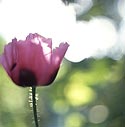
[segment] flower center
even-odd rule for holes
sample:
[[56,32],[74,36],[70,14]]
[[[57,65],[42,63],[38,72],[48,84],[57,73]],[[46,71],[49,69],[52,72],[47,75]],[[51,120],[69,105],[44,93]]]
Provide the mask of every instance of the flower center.
[[27,69],[22,69],[20,70],[19,79],[19,85],[25,87],[32,86],[36,86],[37,84],[37,82],[35,74],[31,71]]

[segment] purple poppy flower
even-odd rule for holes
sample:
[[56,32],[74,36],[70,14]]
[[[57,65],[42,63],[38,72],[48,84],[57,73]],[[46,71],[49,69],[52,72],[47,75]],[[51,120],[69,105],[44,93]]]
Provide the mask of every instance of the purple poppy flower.
[[25,87],[32,86],[40,86],[47,85],[51,84],[54,80],[60,67],[60,64],[69,46],[68,43],[61,43],[58,48],[57,46],[55,49],[52,49],[52,41],[50,38],[46,38],[36,33],[34,34],[29,34],[26,38],[26,40],[19,40],[18,42],[16,38],[11,41],[13,42],[11,42],[5,46],[4,51],[4,52],[0,57],[0,62],[3,66],[6,71],[15,84]]

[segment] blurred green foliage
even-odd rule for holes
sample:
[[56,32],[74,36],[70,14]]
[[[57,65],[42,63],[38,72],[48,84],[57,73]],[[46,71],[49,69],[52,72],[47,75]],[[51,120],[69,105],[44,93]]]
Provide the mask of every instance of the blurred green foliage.
[[[51,86],[43,87],[38,87],[37,90],[39,100],[38,101],[38,107],[39,121],[40,127],[125,127],[125,56],[118,60],[114,60],[107,57],[100,59],[89,58],[84,60],[79,63],[72,63],[66,60],[64,60],[56,79]],[[16,86],[11,80],[1,65],[0,66],[0,127],[34,127],[33,121],[33,117],[32,110],[28,101],[29,99],[29,88],[24,88]],[[86,16],[97,15],[97,14],[102,15],[106,13],[104,6],[98,6],[103,2],[98,0],[94,0],[95,4],[89,14],[86,14]],[[4,39],[0,38],[0,50],[2,53],[3,47],[5,43]],[[105,8],[107,0],[103,1]]]
[[[65,60],[62,65],[59,72],[57,77],[53,84],[47,87],[37,87],[37,93],[39,94],[38,107],[38,111],[40,123],[40,127],[123,127],[125,124],[125,91],[124,93],[125,88],[124,84],[125,80],[125,68],[124,66],[125,62],[125,57],[117,61],[113,60],[109,58],[105,58],[96,60],[92,58],[86,59],[79,63],[71,63]],[[2,67],[0,67],[0,74],[2,74],[0,80],[0,114],[0,127],[33,127],[33,122],[32,124],[33,118],[32,109],[29,105],[28,98],[29,94],[29,88],[23,88],[19,87],[12,83],[12,82]]]
[[5,42],[4,38],[1,36],[0,37],[0,55],[3,51],[3,49]]

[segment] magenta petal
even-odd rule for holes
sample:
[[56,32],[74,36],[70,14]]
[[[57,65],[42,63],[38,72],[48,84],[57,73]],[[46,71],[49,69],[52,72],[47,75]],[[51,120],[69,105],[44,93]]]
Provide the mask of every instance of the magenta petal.
[[53,50],[52,55],[52,64],[56,66],[59,66],[67,50],[69,46],[69,44],[67,43],[62,43],[58,46],[60,47],[57,47],[57,48]]
[[36,33],[34,34],[29,34],[26,39],[27,42],[31,42],[36,44],[40,44],[43,50],[43,53],[46,54],[50,53],[52,48],[52,39],[43,37],[44,36],[40,36],[40,35]]
[[16,44],[15,46],[15,40],[17,39],[14,39],[12,43],[9,43],[9,44],[5,46],[3,55],[1,57],[0,55],[0,59],[1,63],[6,70],[9,75],[11,76],[11,74],[10,70],[12,69],[13,65],[16,61],[16,52],[15,48]]

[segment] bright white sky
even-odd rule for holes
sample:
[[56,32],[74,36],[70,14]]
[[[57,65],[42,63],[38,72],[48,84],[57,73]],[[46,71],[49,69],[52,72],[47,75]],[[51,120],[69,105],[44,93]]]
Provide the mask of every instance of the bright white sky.
[[[83,21],[76,21],[76,13],[79,14],[84,11],[85,12],[91,8],[93,4],[91,0],[77,0],[79,4],[78,4],[67,6],[64,5],[61,0],[3,0],[0,4],[0,34],[9,42],[14,38],[21,39],[25,39],[26,36],[30,33],[38,33],[45,37],[52,38],[53,42],[54,42],[54,46],[58,45],[60,42],[64,42],[67,41],[70,45],[65,57],[69,60],[73,62],[78,62],[84,59],[85,58],[92,57],[90,56],[102,57],[108,54],[109,50],[112,50],[112,54],[117,50],[117,45],[119,37],[123,38],[123,36],[121,37],[123,29],[120,30],[120,37],[119,35],[119,31],[116,31],[113,21],[105,17],[96,17],[92,18],[89,22]],[[121,3],[125,0],[120,0],[122,1],[118,3],[118,8],[122,6],[122,8],[124,8]],[[121,45],[119,46],[120,48],[124,46],[122,46],[125,42],[122,41]],[[122,16],[123,11],[119,12]],[[112,55],[117,60],[116,56]],[[124,26],[124,30],[125,32],[125,28]]]

